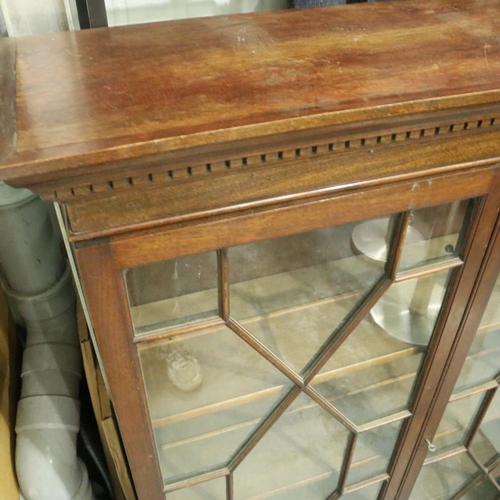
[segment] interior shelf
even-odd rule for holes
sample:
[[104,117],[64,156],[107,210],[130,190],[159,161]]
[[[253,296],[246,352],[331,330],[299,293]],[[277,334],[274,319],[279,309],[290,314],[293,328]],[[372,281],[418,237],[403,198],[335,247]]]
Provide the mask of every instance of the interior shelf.
[[[174,482],[192,473],[225,465],[293,384],[263,356],[258,353],[225,325],[207,327],[200,322],[190,332],[138,344],[146,384],[150,413],[166,483]],[[277,356],[299,373],[363,295],[359,285],[364,281],[365,289],[381,274],[381,266],[359,256],[293,270],[231,285],[231,310],[242,327],[256,337]],[[367,316],[343,343],[313,381],[312,386],[331,404],[357,425],[363,426],[405,411],[424,352],[421,347],[408,344],[390,336]],[[383,424],[374,431],[361,432],[351,466],[350,484],[358,483],[385,472],[401,421]],[[302,453],[305,464],[298,461],[300,473],[293,473],[287,466],[281,482],[278,473],[262,492],[249,490],[248,499],[279,498],[280,491],[289,495],[303,488],[329,486],[343,464],[335,462],[318,468],[317,458]],[[159,332],[167,310],[175,309],[174,301],[182,304],[178,307],[195,307],[205,317],[216,316],[213,306],[213,295],[217,290],[212,289],[132,308],[136,328],[155,326]],[[180,341],[189,349],[199,362],[203,373],[203,384],[197,391],[185,393],[168,381],[164,347]],[[320,408],[310,399],[306,404],[289,409],[281,418],[284,436],[307,435],[308,442],[321,444],[326,437],[314,434],[323,425],[315,414]],[[492,299],[476,338],[488,339],[466,361],[472,363],[481,357],[494,355],[500,347],[496,328],[500,328],[500,312]],[[328,447],[340,447],[332,456],[344,457],[347,430],[321,408],[322,419],[333,420],[339,429],[328,435]],[[263,455],[276,464],[287,459],[272,455],[278,446],[269,433],[258,445],[267,448]],[[245,476],[263,475],[264,459],[256,463],[256,470]],[[331,278],[341,272],[342,280],[336,289]],[[307,428],[301,428],[294,418],[307,423]],[[314,296],[304,293],[314,285]],[[500,298],[500,288],[494,292]],[[303,451],[307,447],[296,444]],[[443,272],[440,281],[446,278]]]
[[[263,377],[258,374],[267,373],[272,377],[277,371],[269,362],[260,356],[254,358],[252,349],[246,349],[243,355],[259,361],[258,366],[250,367],[248,359],[239,358],[242,369],[233,373],[231,384],[233,391],[227,391],[227,400],[214,402],[211,394],[219,394],[221,385],[227,386],[224,370],[228,361],[224,351],[218,350],[219,344],[211,341],[210,337],[220,335],[232,345],[241,345],[236,333],[224,334],[224,326],[182,335],[200,361],[206,382],[196,394],[197,408],[191,410],[188,405],[192,395],[184,395],[179,391],[172,393],[175,389],[166,377],[165,361],[155,353],[160,342],[145,344],[141,349],[141,357],[149,390],[151,414],[156,427],[217,411],[225,407],[237,406],[263,398],[275,396],[282,390],[283,384],[270,385],[259,382]],[[348,338],[334,356],[334,366],[321,372],[314,381],[315,385],[359,373],[369,368],[373,369],[391,364],[396,366],[399,360],[405,360],[420,353],[418,348],[393,339],[367,318],[355,333],[357,338],[352,342]],[[276,344],[297,343],[295,348],[288,348],[289,356],[295,355],[299,360],[295,364],[304,365],[309,359],[303,359],[304,345],[311,341],[304,335],[290,335],[290,328],[297,324],[297,317],[304,312],[299,309],[278,315],[282,318],[284,328],[275,330],[278,336],[275,340]],[[351,296],[331,301],[332,307],[328,301],[304,306],[314,316],[328,319],[326,326],[330,332],[343,318],[355,298]],[[470,355],[467,361],[494,353],[498,348],[494,340],[497,335],[486,336],[500,326],[500,310],[494,305],[496,301],[494,296],[482,320],[477,339],[493,339],[490,343],[482,342],[486,347]],[[393,383],[411,376],[413,372],[410,368],[406,373],[400,373],[387,383]],[[373,389],[385,381],[375,378],[370,380],[369,388]],[[255,317],[241,322],[253,334],[251,325]],[[241,387],[248,387],[247,394],[241,395]],[[357,391],[351,378],[350,386],[353,393]],[[494,291],[500,301],[500,287]],[[164,413],[168,407],[168,416]],[[327,308],[328,314],[322,313]],[[243,350],[235,347],[238,352]]]

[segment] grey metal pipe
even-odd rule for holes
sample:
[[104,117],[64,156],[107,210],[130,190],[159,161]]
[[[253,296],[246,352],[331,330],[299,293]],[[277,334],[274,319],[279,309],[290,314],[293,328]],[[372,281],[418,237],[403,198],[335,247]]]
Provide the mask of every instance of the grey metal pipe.
[[21,398],[18,405],[16,425],[16,468],[23,500],[94,500],[86,468],[76,455],[76,438],[79,427],[79,381],[83,370],[77,332],[75,304],[76,300],[70,271],[61,254],[59,233],[54,229],[48,205],[28,190],[17,190],[0,183],[0,266],[3,275],[2,284],[10,303],[14,304],[27,329],[26,347],[23,357]]
[[60,236],[54,228],[49,211],[49,206],[38,197],[26,189],[14,189],[0,181],[0,266],[3,270],[4,277],[10,287],[14,292],[24,294],[37,294],[45,291],[61,278],[65,269],[65,264],[60,249]]

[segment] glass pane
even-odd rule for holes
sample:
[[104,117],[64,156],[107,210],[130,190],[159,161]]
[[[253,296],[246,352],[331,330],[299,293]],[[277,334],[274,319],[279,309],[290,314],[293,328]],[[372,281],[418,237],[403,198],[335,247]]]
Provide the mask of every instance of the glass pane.
[[388,465],[396,443],[402,423],[403,422],[399,421],[376,428],[359,434],[348,477],[347,485],[353,485],[365,480],[370,479],[387,472]]
[[[376,261],[382,262],[386,262],[387,258],[387,254],[393,231],[395,219],[394,217],[383,217],[363,222],[356,226],[353,232],[352,239],[353,245],[359,252]],[[425,258],[428,245],[421,234],[410,225],[406,233],[405,242],[400,264],[405,267],[409,267],[414,266],[422,262]]]
[[226,500],[226,478],[220,478],[214,480],[196,485],[188,488],[184,488],[180,490],[166,494],[166,500]]
[[229,249],[230,284],[230,314],[278,356],[297,372],[301,371],[349,311],[382,274],[383,264],[354,253],[351,241],[354,225],[345,225],[236,247]]
[[465,362],[454,390],[455,393],[477,386],[485,382],[489,382],[497,376],[500,371],[500,328],[492,331],[479,331],[476,335]]
[[[246,500],[303,500],[311,498],[324,500],[332,491],[332,477],[326,473],[324,478],[314,478],[310,481],[303,481],[298,484],[294,484],[290,486],[286,486],[277,490],[254,497],[241,497]],[[234,497],[238,500],[240,497]]]
[[474,488],[463,496],[461,500],[498,500],[500,497],[500,493],[498,489],[486,478],[480,485]]
[[178,258],[135,268],[125,271],[125,277],[131,312],[131,316],[136,334],[144,334],[163,329],[177,327],[217,316],[218,312],[217,267],[216,252],[211,252]]
[[478,474],[480,474],[479,470],[472,460],[468,457],[466,453],[462,453],[430,464],[423,467],[420,473],[409,500],[435,500],[439,499],[446,500],[450,499],[456,493],[470,480]]
[[358,425],[391,415],[407,408],[413,385],[443,299],[448,272],[393,285],[372,309],[370,316],[364,319],[342,344],[313,380],[314,387],[336,408]]
[[469,353],[454,390],[455,393],[474,387],[482,383],[492,381],[500,372],[500,277],[496,284],[487,306]]
[[444,272],[417,279],[410,280],[393,284],[385,294],[372,309],[371,316],[375,323],[383,329],[389,336],[412,345],[424,347],[428,345],[444,296],[448,272]]
[[471,445],[471,450],[479,461],[483,464],[488,467],[500,457],[500,392],[498,389],[489,407],[478,431]]
[[[355,423],[361,425],[406,409],[413,384],[422,356],[414,347],[399,343],[386,335],[377,328],[365,328],[371,326],[367,320],[361,324],[342,345],[313,381],[314,388],[337,409]],[[367,338],[369,343],[358,343]]]
[[469,200],[455,202],[412,211],[411,218],[404,250],[401,261],[401,269],[406,269],[424,264],[434,259],[449,256],[456,256],[460,253],[458,248],[459,238],[466,217]]
[[381,488],[383,484],[383,482],[374,484],[364,488],[341,496],[341,500],[377,500]]
[[276,422],[235,471],[234,477],[235,497],[239,500],[255,498],[285,498],[289,500],[323,500],[337,487],[340,469],[345,451],[348,432],[340,423],[303,393],[294,402],[290,407]]
[[141,345],[139,350],[150,413],[163,474],[165,481],[172,482],[192,473],[199,472],[215,466],[225,465],[245,439],[280,398],[280,392],[291,384],[288,380],[252,348],[226,327],[214,327],[194,333]]
[[491,471],[491,475],[493,479],[497,482],[498,485],[500,485],[500,464],[497,464],[499,465],[493,467]]
[[485,394],[481,393],[449,403],[433,440],[433,443],[437,449],[434,453],[429,452],[428,456],[431,457],[436,453],[441,453],[448,449],[452,449],[464,444],[465,439],[468,431],[483,399]]

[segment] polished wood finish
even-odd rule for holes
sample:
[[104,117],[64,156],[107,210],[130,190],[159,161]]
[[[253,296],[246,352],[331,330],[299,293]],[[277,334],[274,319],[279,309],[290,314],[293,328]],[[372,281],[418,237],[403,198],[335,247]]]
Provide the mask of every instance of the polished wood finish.
[[[496,222],[500,209],[500,1],[432,0],[428,2],[406,1],[200,19],[0,41],[0,177],[13,186],[24,186],[62,204],[134,480],[140,500],[163,500],[170,492],[212,480],[225,481],[227,499],[237,498],[237,468],[302,393],[343,425],[348,437],[337,489],[328,493],[332,499],[380,482],[380,500],[406,500],[425,459],[427,438],[432,441],[500,267],[500,228]],[[299,373],[251,332],[252,317],[245,322],[231,317],[229,247],[357,222],[392,215],[387,265],[368,287],[290,307],[295,314],[354,297],[360,299],[332,329],[319,350]],[[194,338],[206,327],[229,329],[270,363],[291,386],[265,416],[236,424],[257,426],[236,448],[226,463],[164,483],[153,435],[163,426],[279,395],[283,387],[278,385],[171,414],[150,415],[141,355],[172,335]],[[393,380],[417,378],[410,405],[361,423],[353,421],[309,383],[334,382],[339,376],[412,358],[418,354],[417,346],[403,345],[391,350],[389,335],[369,359],[354,358],[335,370],[320,371],[393,284],[446,271],[450,273],[445,299],[421,368],[412,368]],[[217,251],[218,318],[137,335],[128,303],[124,270],[209,251]],[[424,262],[415,268],[400,270],[408,225],[415,210],[474,198],[470,221],[458,244],[460,252]],[[403,423],[388,470],[351,485],[348,481],[363,434],[397,422]],[[160,445],[162,453],[199,435]],[[211,437],[228,432],[226,428],[204,431]],[[385,380],[374,380],[370,388],[384,389]]]
[[[127,322],[125,291],[113,264],[109,245],[99,245],[77,250],[76,254],[82,279],[82,283],[89,307],[107,379],[111,388],[114,407],[120,424],[120,430],[125,437],[124,442],[127,455],[133,474],[135,485],[139,498],[158,500],[163,498],[163,489],[157,478],[159,474],[159,467],[152,439],[152,430],[148,419],[143,417],[147,409],[142,379],[136,352],[129,343],[127,332],[131,332],[131,326]],[[127,436],[134,436],[134,439],[127,439]]]
[[[139,185],[139,189],[114,189],[73,200],[68,207],[72,223],[72,237],[74,241],[91,237],[118,234],[139,228],[150,228],[209,216],[234,213],[247,209],[255,209],[272,204],[283,204],[325,195],[337,195],[356,188],[367,188],[406,180],[417,181],[424,177],[490,165],[500,161],[500,118],[494,125],[470,131],[460,131],[426,138],[420,137],[400,143],[396,141],[371,147],[356,147],[352,145],[346,149],[343,143],[340,152],[312,153],[288,160],[282,159],[275,153],[273,162],[268,154],[265,162],[254,165],[226,168],[221,172],[206,172],[202,175],[193,175],[176,182],[175,177],[168,183],[147,182]],[[150,203],[143,203],[146,195]],[[170,200],[168,204],[162,202],[166,199]]]
[[491,185],[495,170],[488,168],[449,176],[440,176],[358,191],[354,190],[340,196],[319,195],[302,203],[285,203],[272,206],[273,211],[265,208],[244,210],[239,211],[234,217],[214,216],[188,223],[173,224],[159,230],[144,230],[139,232],[116,236],[111,239],[116,265],[123,269],[178,256],[207,251],[226,246],[232,246],[273,237],[277,237],[323,227],[328,227],[334,224],[346,224],[360,219],[380,216],[394,212],[407,210],[411,207],[421,207],[433,203],[446,203],[458,199],[484,195]]
[[[98,179],[105,182],[114,179],[113,171],[122,179],[152,172],[143,169],[155,161],[176,163],[176,158],[221,156],[222,151],[232,150],[235,144],[245,145],[247,153],[265,154],[273,144],[293,145],[293,150],[328,130],[364,130],[402,115],[406,117],[397,126],[435,110],[450,118],[466,108],[477,113],[481,106],[497,105],[500,79],[500,46],[495,35],[500,28],[500,3],[456,0],[421,2],[348,5],[340,9],[300,10],[180,21],[139,26],[60,33],[17,40],[17,147],[0,168],[0,177],[16,185],[28,185],[36,191],[39,184],[86,186]],[[165,167],[154,165],[154,173]]]

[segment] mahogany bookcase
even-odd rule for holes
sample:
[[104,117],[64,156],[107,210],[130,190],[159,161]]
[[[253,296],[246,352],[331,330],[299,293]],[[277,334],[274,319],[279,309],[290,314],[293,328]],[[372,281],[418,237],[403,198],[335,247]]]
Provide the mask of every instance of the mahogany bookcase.
[[500,1],[430,0],[260,13],[1,40],[0,178],[12,186],[26,187],[57,204],[65,225],[139,498],[143,500],[258,500],[500,499],[500,400],[497,392],[500,368],[500,230]]

